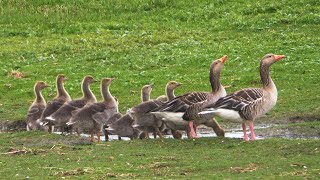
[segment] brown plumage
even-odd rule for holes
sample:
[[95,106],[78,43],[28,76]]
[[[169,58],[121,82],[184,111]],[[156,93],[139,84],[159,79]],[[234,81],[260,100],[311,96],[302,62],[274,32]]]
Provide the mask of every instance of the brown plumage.
[[112,78],[106,78],[101,80],[101,93],[103,97],[103,101],[102,102],[90,104],[86,106],[79,110],[72,116],[67,124],[69,125],[73,125],[73,129],[80,135],[81,132],[89,132],[91,135],[91,141],[93,141],[93,134],[97,134],[98,138],[98,142],[100,142],[100,133],[102,129],[103,125],[107,123],[108,119],[118,112],[118,105],[115,99],[111,94],[109,90],[109,87],[112,81]]
[[156,99],[161,101],[164,102],[171,101],[172,99],[176,97],[174,93],[174,90],[178,87],[182,85],[182,84],[175,81],[169,81],[166,86],[165,89],[165,95],[160,96]]
[[95,96],[90,89],[90,84],[91,84],[97,81],[91,76],[85,76],[82,82],[81,87],[81,88],[83,95],[80,99],[73,100],[63,105],[55,112],[50,116],[45,118],[45,120],[54,124],[54,126],[59,127],[62,133],[67,126],[66,124],[71,117],[72,116],[72,112],[79,109],[83,107],[87,104],[95,103],[96,102],[96,98]]
[[[127,114],[123,115],[119,113],[117,113],[108,120],[108,124],[104,127],[105,131],[104,130],[105,135],[105,139],[107,140],[109,139],[108,134],[111,134],[118,135],[119,140],[121,140],[121,137],[129,137],[130,139],[134,139],[138,137],[140,131],[132,127],[134,121],[131,116]],[[152,89],[153,85],[144,85],[141,90],[141,102],[145,102],[150,100],[150,96]]]
[[266,113],[274,107],[276,103],[277,99],[277,89],[269,73],[269,69],[272,64],[280,60],[286,56],[280,55],[268,54],[261,59],[260,66],[260,75],[262,83],[263,88],[248,88],[237,91],[233,93],[228,94],[227,96],[220,99],[215,103],[206,106],[207,109],[199,113],[208,116],[212,116],[216,115],[226,119],[242,122],[242,126],[244,134],[244,140],[247,141],[248,137],[246,133],[246,121],[249,121],[250,127],[251,137],[252,141],[256,139],[254,131],[253,121]]
[[46,102],[41,93],[41,90],[48,87],[48,86],[49,85],[42,81],[37,81],[34,87],[35,99],[29,108],[27,115],[26,121],[27,125],[27,131],[33,130],[37,130],[41,129],[39,118],[40,118],[42,113],[45,108],[46,104]]
[[[223,57],[219,59],[212,62],[210,66],[210,71],[209,75],[212,92],[192,92],[179,96],[168,102],[163,106],[161,108],[157,109],[158,113],[154,113],[157,117],[162,118],[168,118],[165,121],[168,127],[179,127],[179,129],[171,129],[174,130],[185,130],[192,134],[188,134],[188,137],[195,137],[194,127],[203,124],[213,128],[218,136],[224,136],[224,131],[218,124],[215,119],[201,118],[198,114],[202,108],[205,104],[209,104],[216,101],[221,97],[225,96],[226,92],[224,88],[220,82],[220,76],[221,70],[225,61],[227,60],[227,56],[223,56]],[[180,122],[182,119],[181,114],[182,116],[185,111],[185,116],[187,116],[189,121],[195,121],[195,125],[192,123],[188,123]],[[165,112],[165,114],[161,115],[161,112]],[[180,125],[175,126],[176,122]],[[172,117],[172,119],[169,118]]]
[[[56,85],[57,93],[56,97],[52,100],[48,102],[44,110],[41,115],[40,121],[43,123],[46,123],[44,119],[49,116],[55,112],[64,104],[71,101],[71,98],[67,91],[65,90],[64,85],[65,77],[63,74],[59,74],[56,78]],[[53,130],[53,125],[51,122],[50,124],[48,123],[49,129],[48,130],[50,134]]]
[[151,129],[153,133],[155,131],[157,135],[161,138],[163,137],[160,128],[164,126],[162,121],[154,116],[154,115],[149,112],[151,112],[157,109],[164,104],[163,103],[163,102],[159,100],[149,100],[151,101],[144,102],[138,105],[133,107],[132,109],[128,111],[128,113],[134,120],[134,127],[144,132],[144,137],[149,137],[148,134],[149,129]]

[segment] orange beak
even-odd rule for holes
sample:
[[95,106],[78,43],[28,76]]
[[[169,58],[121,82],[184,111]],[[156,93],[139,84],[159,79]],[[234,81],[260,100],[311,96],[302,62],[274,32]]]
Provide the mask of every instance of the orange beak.
[[285,58],[285,55],[274,55],[275,59],[276,60],[278,60],[276,61],[283,59],[281,58]]
[[225,61],[226,61],[228,56],[226,55],[223,56],[223,57],[219,59],[223,64]]

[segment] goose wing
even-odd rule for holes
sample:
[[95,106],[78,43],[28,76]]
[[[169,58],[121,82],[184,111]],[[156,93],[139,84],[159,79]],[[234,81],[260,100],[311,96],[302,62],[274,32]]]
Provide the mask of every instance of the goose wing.
[[138,105],[132,108],[131,111],[136,113],[143,114],[151,112],[161,107],[164,103],[162,101],[158,100],[150,100],[152,101],[148,101],[141,103]]
[[65,102],[65,100],[59,99],[54,99],[56,100],[49,101],[46,106],[43,112],[42,113],[42,119],[49,116],[53,113],[57,111]]
[[34,106],[30,108],[27,114],[27,118],[30,119],[35,119],[39,118],[42,112],[43,108],[42,108],[38,106]]
[[207,100],[207,99],[211,94],[212,93],[204,92],[193,92],[178,96],[174,98],[174,99],[166,103],[160,108],[159,107],[158,111],[163,111],[180,112],[185,112],[188,107],[193,104],[201,102]]
[[249,105],[257,103],[262,100],[263,96],[263,90],[259,88],[247,88],[230,94],[222,98],[221,98],[215,103],[207,106],[207,108],[220,108],[229,109],[237,111],[240,111],[244,109]]

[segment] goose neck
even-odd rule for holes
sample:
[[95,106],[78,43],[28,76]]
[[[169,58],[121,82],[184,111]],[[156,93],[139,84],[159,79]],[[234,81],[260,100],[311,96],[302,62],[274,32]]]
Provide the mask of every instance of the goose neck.
[[34,89],[34,90],[36,98],[35,102],[38,103],[45,103],[45,99],[44,99],[40,90],[40,88],[39,90],[36,86]]
[[109,90],[109,85],[102,85],[101,87],[102,93],[101,91],[104,101],[115,101],[114,97],[112,96]]
[[221,88],[222,86],[220,82],[220,71],[215,71],[214,73],[213,69],[210,69],[210,82],[212,90],[212,93],[218,92]]
[[270,75],[270,65],[268,64],[261,63],[260,66],[260,76],[262,83],[264,89],[269,89],[275,87],[275,85]]
[[84,98],[89,99],[94,99],[92,100],[96,101],[96,97],[95,96],[92,92],[90,88],[90,84],[89,83],[84,81],[82,85],[82,89]]
[[142,91],[141,96],[142,103],[143,102],[145,102],[150,100],[150,92],[148,92]]
[[166,88],[166,94],[169,102],[170,101],[173,99],[174,99],[175,95],[174,94],[174,89],[167,87]]
[[64,87],[63,81],[59,80],[58,80],[56,84],[57,88],[57,97],[64,97],[70,99],[70,96],[67,92]]

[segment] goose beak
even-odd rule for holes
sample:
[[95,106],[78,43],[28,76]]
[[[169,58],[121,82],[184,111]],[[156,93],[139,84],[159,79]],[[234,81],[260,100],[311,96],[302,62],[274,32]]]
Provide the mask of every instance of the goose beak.
[[223,57],[219,59],[223,64],[227,59],[229,57],[226,55],[223,56]]
[[177,87],[178,86],[184,85],[181,83],[177,83]]
[[281,58],[285,58],[285,55],[274,55],[275,60],[278,60],[276,61],[283,59]]

